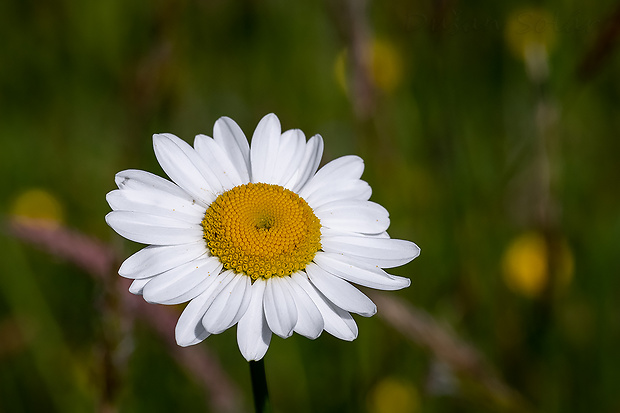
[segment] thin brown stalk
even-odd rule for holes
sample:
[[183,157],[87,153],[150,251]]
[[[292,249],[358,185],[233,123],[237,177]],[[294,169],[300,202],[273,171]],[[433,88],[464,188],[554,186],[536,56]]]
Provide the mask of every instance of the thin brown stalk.
[[[178,315],[175,308],[148,304],[141,297],[130,294],[127,290],[130,281],[122,279],[116,274],[118,259],[118,254],[109,246],[94,238],[59,225],[43,221],[20,219],[10,220],[7,224],[8,233],[25,243],[33,246],[80,268],[103,284],[103,288],[109,290],[104,295],[108,296],[103,305],[103,320],[107,317],[118,317],[127,325],[131,325],[135,317],[142,320],[157,332],[168,347],[172,357],[191,374],[194,379],[204,387],[208,403],[213,411],[229,413],[241,411],[241,392],[227,375],[214,354],[204,345],[187,348],[181,348],[175,343],[174,330]],[[123,359],[111,353],[121,348],[118,343],[108,342],[119,339],[113,332],[104,333],[103,353],[106,390],[101,411],[115,411],[112,400],[115,390],[111,387],[118,386],[115,379],[118,374],[109,360]],[[120,297],[120,305],[116,305],[109,295]]]
[[471,345],[459,338],[450,330],[436,321],[431,315],[392,295],[388,295],[378,292],[368,292],[379,308],[378,315],[388,324],[414,343],[428,351],[438,360],[447,365],[461,377],[466,377],[480,384],[489,399],[505,411],[523,412],[531,410],[520,394],[501,380],[489,366],[481,353]]

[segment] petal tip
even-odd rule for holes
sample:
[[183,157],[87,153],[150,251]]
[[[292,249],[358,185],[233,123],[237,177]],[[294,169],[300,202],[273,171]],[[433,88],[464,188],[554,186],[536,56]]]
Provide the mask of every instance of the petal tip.
[[[113,228],[113,226],[111,222],[112,221],[112,217],[114,213],[114,211],[111,211],[106,214],[104,218],[107,225]],[[106,197],[107,199],[107,196]]]
[[345,335],[340,336],[339,338],[345,341],[353,342],[358,336],[358,332],[356,331],[351,331],[351,334]]
[[411,243],[413,246],[413,255],[412,259],[414,259],[418,257],[420,255],[421,251],[421,250],[418,245],[412,242]]
[[178,141],[184,141],[175,135],[170,133],[158,133],[153,135],[153,144],[155,148],[158,144],[161,144],[169,142],[175,143]]
[[154,145],[160,142],[165,139],[165,135],[161,134],[153,134],[152,138],[153,140]]
[[249,362],[252,361],[260,361],[264,356],[264,354],[247,354],[247,355],[242,352],[243,357]]
[[178,337],[174,337],[176,338],[176,342],[178,346],[183,347],[187,347],[191,345],[191,342],[188,342]]
[[373,302],[373,307],[368,310],[362,313],[358,313],[362,316],[365,317],[370,317],[374,316],[377,312],[377,307]]
[[409,278],[405,277],[394,276],[394,279],[400,281],[401,283],[401,285],[396,286],[395,290],[399,290],[404,289],[410,287],[411,283],[411,281]]

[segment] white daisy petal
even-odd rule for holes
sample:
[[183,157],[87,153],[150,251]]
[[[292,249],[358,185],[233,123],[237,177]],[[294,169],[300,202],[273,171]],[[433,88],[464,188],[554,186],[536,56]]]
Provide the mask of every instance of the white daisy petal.
[[141,192],[151,192],[168,195],[187,200],[192,201],[193,199],[188,193],[175,184],[163,178],[148,172],[137,170],[127,170],[119,172],[115,176],[115,182],[119,189],[140,191]]
[[241,176],[238,170],[231,161],[223,148],[213,139],[205,135],[196,135],[194,143],[195,149],[208,165],[226,190],[231,189],[236,186],[248,183]]
[[204,206],[208,205],[216,198],[217,194],[222,192],[223,187],[215,177],[211,175],[209,168],[191,146],[184,141],[173,135],[169,134],[157,134],[153,136],[153,143],[156,157],[162,168],[173,181]]
[[289,337],[292,333],[297,321],[297,311],[295,303],[293,299],[292,294],[280,277],[272,277],[267,279],[267,283],[264,295],[264,299],[263,303],[264,307],[266,320],[271,330],[277,335],[283,338]]
[[217,258],[213,257],[201,258],[174,268],[155,277],[144,288],[143,295],[146,301],[155,303],[166,304],[177,304],[188,301],[203,292],[217,278],[214,276],[220,272],[222,265]]
[[338,230],[362,233],[380,233],[386,230],[389,226],[390,221],[388,211],[379,204],[369,201],[342,200],[328,203],[314,210],[315,214],[320,220],[322,225],[331,228]]
[[255,182],[271,183],[273,173],[275,166],[278,161],[277,156],[279,149],[281,134],[281,128],[279,120],[275,114],[269,114],[261,119],[253,135],[250,151],[251,177],[251,182]]
[[[344,236],[349,236],[353,235],[349,232],[335,229],[323,226],[321,228],[321,240],[323,240],[327,238],[327,237]],[[361,236],[358,234],[352,234],[354,235]]]
[[370,299],[355,287],[346,281],[327,272],[314,263],[309,263],[306,268],[306,272],[313,285],[326,297],[337,306],[346,311],[356,313],[366,317],[370,317],[376,313],[376,306]]
[[389,268],[406,264],[418,256],[420,251],[416,244],[405,240],[360,236],[323,236],[321,239],[322,251],[353,256],[364,262],[378,265],[382,268]]
[[204,217],[204,208],[189,200],[178,198],[172,195],[149,191],[119,190],[110,191],[106,196],[106,200],[113,210],[118,210],[131,211],[171,218],[195,224],[199,224]]
[[227,117],[222,117],[216,121],[214,126],[213,137],[215,141],[224,149],[230,160],[236,166],[242,180],[245,184],[250,181],[250,149],[248,141],[245,135],[237,124],[231,119]]
[[173,245],[190,243],[195,242],[201,239],[203,235],[203,228],[198,224],[192,224],[174,219],[134,212],[126,211],[114,211],[107,214],[105,218],[108,225],[114,229],[120,235],[132,241],[145,244],[164,245]]
[[[334,229],[326,227],[321,227],[321,239],[325,239],[326,237],[343,236],[350,236],[365,237],[373,239],[373,238],[377,238],[390,239],[389,234],[385,231],[381,233],[375,234],[366,234],[352,233],[347,231],[339,230]],[[372,259],[368,260],[372,262]],[[380,268],[385,268],[384,266]]]
[[140,279],[150,277],[161,273],[193,260],[207,253],[207,248],[203,239],[197,242],[186,244],[162,246],[148,246],[137,252],[125,260],[118,271],[121,276],[134,279]]
[[316,339],[321,333],[324,327],[324,322],[321,313],[314,302],[301,286],[296,281],[296,279],[287,277],[282,278],[288,283],[293,295],[294,300],[296,304],[298,316],[297,322],[293,331],[310,339]]
[[273,175],[269,183],[280,185],[285,185],[296,171],[305,154],[306,138],[302,131],[298,129],[285,131],[281,136],[279,150],[277,156],[278,161],[274,165]]
[[347,155],[336,159],[323,166],[307,183],[298,193],[305,199],[317,191],[330,187],[335,181],[350,180],[358,180],[362,175],[364,168],[364,162],[360,157],[352,155]]
[[235,274],[233,271],[227,270],[234,275],[230,283],[222,290],[206,312],[202,320],[203,325],[207,331],[213,334],[219,334],[238,322],[247,309],[251,296],[250,292],[251,284],[251,278],[243,274]]
[[265,316],[263,305],[266,281],[259,278],[252,284],[250,289],[251,297],[250,303],[245,313],[238,322],[237,329],[237,339],[239,348],[245,359],[249,361],[262,359],[266,352],[269,346],[272,334],[268,326]]
[[376,266],[374,268],[358,263],[355,265],[346,262],[339,258],[340,256],[336,254],[322,252],[318,252],[315,256],[313,261],[326,271],[345,280],[367,287],[383,290],[398,290],[409,286],[411,282],[408,278],[388,274],[380,268]]
[[302,287],[315,304],[321,313],[324,321],[324,329],[330,334],[337,338],[348,341],[354,340],[358,334],[358,329],[354,320],[350,314],[342,309],[337,307],[321,294],[308,280],[304,273],[299,272],[292,275],[293,282]]
[[295,172],[291,178],[284,186],[286,188],[298,193],[299,191],[313,175],[317,171],[323,152],[323,138],[319,135],[315,135],[306,142],[305,152],[297,170]]
[[131,293],[137,295],[142,295],[144,287],[152,280],[152,278],[149,278],[145,279],[137,279],[133,281],[128,290]]
[[177,343],[181,346],[187,346],[195,344],[203,340],[210,334],[203,326],[202,321],[204,315],[225,285],[222,281],[226,279],[225,275],[222,273],[211,276],[215,278],[205,291],[190,301],[182,313],[177,323],[175,330],[175,335]]
[[313,191],[310,195],[306,196],[301,195],[312,208],[315,209],[319,208],[327,203],[342,200],[354,200],[367,201],[370,197],[372,193],[372,189],[368,183],[362,180],[336,180],[330,185],[326,186],[319,191]]
[[209,288],[192,300],[190,302],[183,311],[178,320],[175,329],[175,338],[178,345],[184,347],[196,344],[202,341],[210,335],[205,329],[201,322],[204,313],[216,297],[213,293],[213,288]]
[[[203,341],[211,335],[208,331],[205,330],[201,323],[197,323],[194,329],[191,333],[187,333],[184,335],[180,335],[177,339],[175,331],[175,336],[177,344],[182,347],[185,347],[197,344]],[[177,324],[177,326],[180,321],[180,317]]]
[[[405,264],[420,254],[415,243],[390,238],[387,232],[390,223],[388,211],[380,205],[369,201],[372,190],[361,178],[364,168],[363,160],[356,156],[345,156],[328,163],[317,172],[323,152],[323,139],[317,134],[307,141],[303,132],[295,129],[282,133],[279,118],[270,113],[258,123],[250,144],[237,124],[224,116],[214,124],[213,138],[197,134],[193,147],[172,134],[159,134],[152,136],[156,158],[171,181],[144,171],[128,170],[118,173],[115,178],[118,189],[105,196],[113,211],[106,216],[106,221],[117,233],[130,240],[150,245],[125,260],[118,271],[120,275],[134,280],[129,289],[131,293],[143,295],[147,302],[174,304],[189,301],[175,328],[176,342],[182,346],[193,345],[236,324],[239,349],[246,360],[260,360],[266,355],[273,334],[286,338],[295,332],[313,340],[324,330],[342,340],[354,340],[359,332],[351,312],[371,317],[376,311],[375,304],[352,284],[386,290],[396,290],[410,285],[410,279],[389,274],[382,269]],[[289,276],[290,267],[302,269]]]

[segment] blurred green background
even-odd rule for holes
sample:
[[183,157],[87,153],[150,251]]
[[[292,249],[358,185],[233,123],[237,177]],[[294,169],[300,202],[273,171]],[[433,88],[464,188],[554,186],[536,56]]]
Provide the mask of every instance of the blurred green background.
[[[211,134],[214,122],[222,115],[233,117],[249,137],[263,114],[276,112],[285,129],[300,128],[309,136],[318,133],[326,139],[323,163],[346,154],[358,154],[366,160],[365,178],[373,188],[373,198],[391,211],[391,237],[413,240],[423,249],[420,258],[391,272],[412,278],[411,288],[390,294],[427,313],[411,313],[437,329],[407,336],[385,317],[357,318],[361,335],[351,344],[324,334],[314,342],[297,336],[283,341],[275,336],[265,359],[273,405],[278,412],[620,412],[620,356],[620,186],[620,57],[617,52],[620,12],[617,2],[550,1],[546,2],[369,1],[343,0],[318,2],[170,0],[143,1],[11,0],[0,2],[0,195],[4,220],[0,252],[0,412],[89,412],[252,411],[248,366],[238,351],[234,328],[191,349],[177,349],[165,340],[174,330],[156,316],[139,318],[125,302],[133,298],[114,274],[120,261],[140,246],[120,239],[104,222],[106,193],[114,188],[114,174],[126,168],[144,169],[162,175],[152,150],[151,134],[169,131],[191,142],[197,133]],[[463,359],[441,340],[444,333],[473,350]],[[47,219],[26,236],[19,229],[25,218]],[[79,252],[91,239],[100,239],[92,254]],[[181,308],[162,308],[175,319]]]

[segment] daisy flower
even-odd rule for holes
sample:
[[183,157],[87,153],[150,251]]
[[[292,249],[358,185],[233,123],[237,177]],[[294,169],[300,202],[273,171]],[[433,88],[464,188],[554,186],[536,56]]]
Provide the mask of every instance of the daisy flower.
[[386,231],[389,225],[388,211],[370,200],[371,188],[361,177],[364,167],[363,160],[356,156],[346,156],[333,160],[317,171],[323,151],[323,139],[317,134],[307,141],[302,131],[295,129],[282,133],[279,119],[270,113],[260,121],[249,144],[240,127],[230,118],[222,117],[214,125],[213,138],[203,135],[196,136],[193,147],[172,134],[155,134],[153,139],[156,158],[171,181],[141,170],[125,170],[116,175],[117,188],[105,197],[113,211],[106,216],[107,223],[120,235],[132,241],[149,245],[125,260],[118,271],[120,275],[134,280],[129,290],[151,303],[170,304],[189,303],[181,314],[175,329],[176,341],[181,346],[194,345],[237,324],[238,347],[247,360],[261,360],[266,353],[273,333],[285,339],[295,333],[315,340],[323,330],[342,340],[354,340],[359,332],[350,312],[371,317],[376,311],[375,303],[350,283],[381,290],[397,290],[411,285],[409,279],[388,274],[382,269],[403,265],[419,255],[419,248],[412,242],[390,238]]

